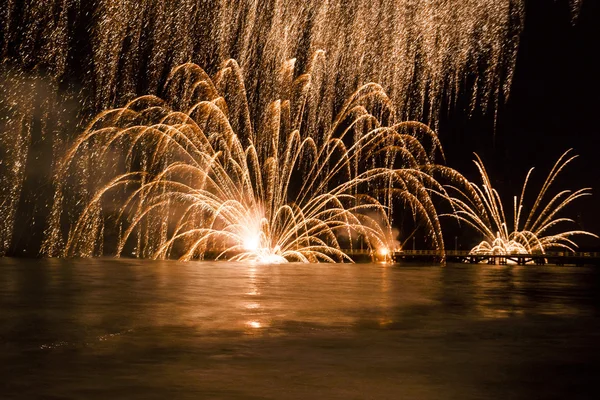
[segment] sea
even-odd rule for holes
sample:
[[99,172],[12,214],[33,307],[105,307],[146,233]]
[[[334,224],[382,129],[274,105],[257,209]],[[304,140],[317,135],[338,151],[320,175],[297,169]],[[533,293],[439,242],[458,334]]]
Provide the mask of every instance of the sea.
[[287,264],[271,265],[194,261],[188,262],[101,258],[89,259],[24,259],[4,258],[0,260],[0,399],[129,399],[418,399],[600,399],[600,268],[588,267],[449,264],[445,266],[414,264]]

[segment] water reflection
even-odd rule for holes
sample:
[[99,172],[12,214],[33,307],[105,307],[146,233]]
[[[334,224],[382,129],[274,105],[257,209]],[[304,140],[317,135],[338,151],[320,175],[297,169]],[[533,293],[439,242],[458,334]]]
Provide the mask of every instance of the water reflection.
[[564,267],[500,266],[476,266],[454,265],[443,270],[443,285],[441,286],[442,300],[446,307],[458,309],[462,312],[468,312],[486,318],[507,318],[528,315],[550,315],[565,316],[590,315],[595,313],[597,303],[593,293],[597,284],[594,280],[595,272],[591,273],[592,281],[585,281],[591,270],[573,267]]
[[2,320],[13,332],[34,331],[18,325],[36,326],[35,331],[57,338],[73,331],[66,327],[85,327],[85,333],[112,331],[147,325],[164,326],[175,324],[195,327],[202,331],[235,330],[243,327],[280,329],[288,323],[337,327],[374,324],[383,329],[400,323],[414,313],[423,314],[467,315],[471,318],[509,318],[533,315],[577,316],[595,314],[597,302],[597,278],[589,279],[591,271],[579,268],[515,266],[480,266],[452,265],[446,268],[428,267],[401,267],[381,264],[309,266],[297,265],[278,266],[196,263],[181,264],[177,263],[100,260],[57,261],[53,260],[18,261],[2,260],[1,301],[4,311]]
[[[373,264],[343,265],[255,265],[192,262],[188,263],[127,260],[0,260],[0,376],[0,398],[87,398],[101,376],[102,386],[128,394],[127,398],[147,398],[174,384],[191,399],[201,392],[208,398],[252,398],[245,388],[268,390],[263,377],[278,375],[290,398],[306,398],[316,388],[338,388],[326,392],[328,398],[348,398],[351,393],[373,393],[376,398],[435,398],[440,389],[454,398],[532,398],[527,386],[514,397],[514,387],[491,381],[490,369],[521,377],[544,368],[558,368],[573,362],[595,364],[599,349],[600,272],[593,269],[559,267],[452,265],[447,267]],[[577,372],[568,379],[583,379]]]

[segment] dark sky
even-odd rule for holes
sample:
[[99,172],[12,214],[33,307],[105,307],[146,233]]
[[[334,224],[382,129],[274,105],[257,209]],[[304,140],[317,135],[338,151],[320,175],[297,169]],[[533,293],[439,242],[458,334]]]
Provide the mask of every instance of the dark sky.
[[[464,113],[452,112],[442,122],[439,130],[450,166],[457,168],[471,179],[477,179],[472,153],[477,152],[483,159],[491,176],[504,198],[511,199],[513,195],[518,195],[528,169],[536,166],[531,195],[539,188],[553,164],[565,150],[571,148],[581,156],[565,169],[555,189],[593,187],[594,196],[576,201],[567,211],[568,216],[575,218],[582,228],[600,234],[600,175],[598,146],[600,133],[597,121],[600,114],[600,80],[598,76],[600,65],[596,60],[600,33],[600,6],[596,0],[584,0],[581,12],[575,23],[571,21],[566,0],[526,0],[526,22],[520,44],[515,75],[509,99],[500,106],[496,130],[492,113],[486,115],[476,114],[470,118]],[[598,241],[584,241],[584,246],[599,245]]]

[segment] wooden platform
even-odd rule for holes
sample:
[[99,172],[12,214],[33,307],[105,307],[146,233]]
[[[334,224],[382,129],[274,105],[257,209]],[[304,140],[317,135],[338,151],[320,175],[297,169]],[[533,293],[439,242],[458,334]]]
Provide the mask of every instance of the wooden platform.
[[575,265],[579,266],[588,265],[600,266],[600,252],[549,252],[542,254],[484,255],[472,254],[468,251],[457,251],[449,250],[444,253],[436,250],[406,250],[393,253],[392,257],[395,262],[406,261],[439,262],[476,263],[501,264],[514,263],[520,265],[532,264],[539,265],[544,265],[548,264],[557,265]]

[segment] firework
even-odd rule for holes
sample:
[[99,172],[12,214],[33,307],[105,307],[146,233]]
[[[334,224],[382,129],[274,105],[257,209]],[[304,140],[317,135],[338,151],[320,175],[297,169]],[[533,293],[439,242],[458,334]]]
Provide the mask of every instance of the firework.
[[513,213],[512,226],[509,225],[499,193],[493,187],[490,179],[481,159],[476,155],[475,163],[481,176],[481,186],[469,182],[464,189],[452,188],[456,195],[450,198],[457,212],[449,215],[474,228],[484,236],[484,240],[470,251],[475,254],[523,254],[544,253],[549,249],[559,249],[573,251],[578,246],[571,238],[577,235],[598,236],[582,230],[560,230],[563,226],[573,223],[572,219],[561,216],[564,209],[577,199],[591,194],[591,188],[584,188],[577,190],[564,190],[552,195],[551,190],[557,177],[563,169],[577,157],[568,150],[556,161],[527,213],[524,201],[526,190],[534,168],[530,169],[525,179],[520,195],[513,198]]
[[[293,79],[294,59],[286,62],[272,84],[279,87],[281,96],[268,106],[257,129],[253,125],[241,72],[235,60],[228,60],[212,79],[197,65],[188,63],[173,69],[164,92],[169,100],[148,96],[136,98],[123,107],[102,112],[77,139],[61,163],[57,180],[62,183],[56,193],[51,226],[44,248],[48,255],[90,256],[114,251],[117,256],[127,252],[140,257],[165,258],[176,256],[184,260],[208,257],[267,262],[299,261],[304,262],[351,260],[344,250],[362,246],[373,254],[388,254],[393,245],[391,222],[394,204],[401,204],[422,221],[436,248],[443,249],[440,226],[431,195],[443,190],[431,174],[440,168],[434,161],[436,155],[443,156],[437,136],[425,125],[415,122],[394,122],[393,104],[380,86],[372,83],[361,87],[345,102],[339,115],[326,128],[310,120],[317,117],[313,91],[320,87],[311,70]],[[65,241],[61,240],[60,224],[63,208],[76,217]],[[104,247],[111,235],[115,237],[113,251]],[[311,65],[316,66],[323,52],[317,52]]]
[[[320,88],[312,91],[311,131],[324,131],[339,112],[341,103],[366,82],[379,82],[394,103],[397,121],[419,120],[435,128],[443,104],[470,101],[472,109],[497,109],[499,100],[509,94],[524,17],[524,0],[465,0],[455,1],[407,0],[334,0],[236,1],[214,0],[106,0],[88,1],[62,0],[18,1],[8,0],[0,13],[0,79],[6,82],[0,102],[0,156],[4,162],[0,166],[0,182],[11,189],[0,194],[0,255],[8,251],[14,235],[14,220],[34,218],[17,211],[22,200],[44,210],[35,226],[46,226],[45,212],[50,203],[48,194],[23,189],[29,187],[47,187],[49,182],[30,182],[24,168],[35,160],[27,157],[32,143],[40,144],[30,130],[41,114],[44,170],[53,170],[71,137],[67,134],[101,110],[122,105],[142,93],[162,96],[165,74],[180,64],[193,61],[215,72],[223,60],[234,58],[240,61],[253,125],[260,126],[263,112],[279,94],[280,88],[272,84],[272,77],[285,60],[296,56],[301,69],[312,69],[313,76],[328,77],[319,80]],[[327,50],[327,60],[316,69],[310,66],[311,56],[319,49]],[[573,15],[577,14],[583,0],[571,0]],[[32,78],[44,84],[30,95]]]

